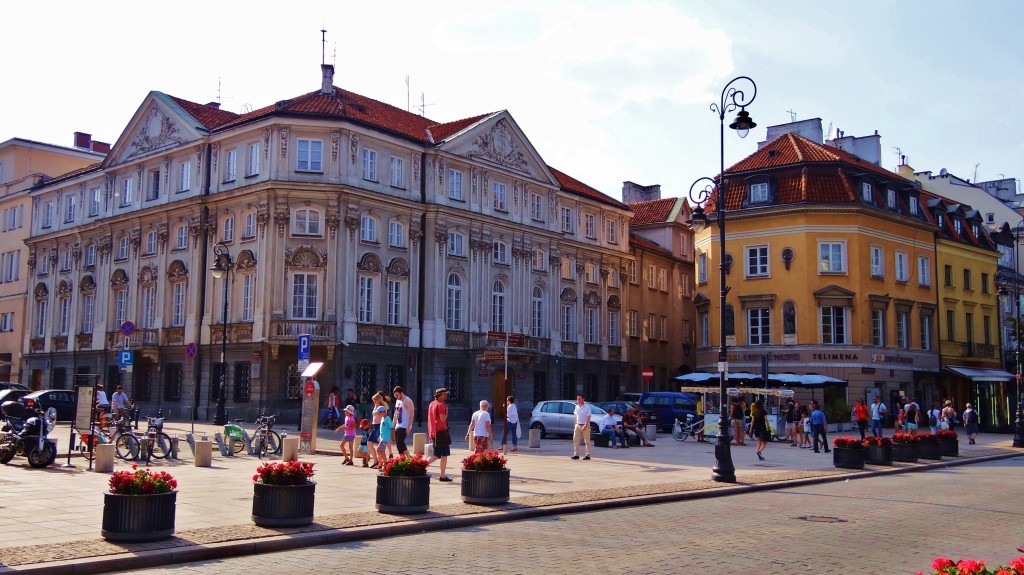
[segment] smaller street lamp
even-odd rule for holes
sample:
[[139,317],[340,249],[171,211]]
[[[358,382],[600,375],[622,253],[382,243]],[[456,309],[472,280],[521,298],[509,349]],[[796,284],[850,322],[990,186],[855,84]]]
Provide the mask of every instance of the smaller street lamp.
[[227,424],[226,401],[226,378],[227,372],[226,355],[229,284],[228,274],[233,266],[231,255],[226,245],[219,241],[214,247],[214,263],[210,269],[214,279],[223,279],[222,338],[220,361],[221,369],[214,422],[215,425],[223,425]]

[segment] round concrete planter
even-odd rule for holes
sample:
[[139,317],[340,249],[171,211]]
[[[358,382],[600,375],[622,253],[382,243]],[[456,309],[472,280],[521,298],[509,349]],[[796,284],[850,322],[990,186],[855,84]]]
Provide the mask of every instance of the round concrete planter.
[[836,447],[832,449],[834,466],[839,468],[854,469],[863,469],[865,462],[866,450],[862,448],[861,449],[851,448],[840,448]]
[[429,506],[430,476],[410,477],[401,477],[377,475],[376,508],[380,513],[397,514],[412,514],[425,513]]
[[495,505],[507,503],[510,498],[510,470],[506,469],[495,471],[462,470],[461,497],[464,503],[486,505]]
[[174,531],[176,502],[177,491],[171,491],[166,493],[145,495],[125,495],[104,493],[104,502],[101,535],[109,541],[122,542],[143,542],[154,541],[170,537]]
[[259,483],[253,483],[254,490],[252,510],[252,519],[256,525],[264,527],[294,527],[310,525],[313,521],[316,482],[311,481],[301,485],[270,485]]

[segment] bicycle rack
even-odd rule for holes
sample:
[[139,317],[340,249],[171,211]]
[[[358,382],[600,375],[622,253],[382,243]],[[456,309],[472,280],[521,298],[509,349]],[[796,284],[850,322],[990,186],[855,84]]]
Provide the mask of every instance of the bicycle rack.
[[219,448],[223,456],[228,457],[233,457],[232,450],[228,446],[225,441],[225,439],[220,432],[216,432],[214,437],[215,441]]
[[179,459],[179,438],[177,434],[171,435],[171,441],[169,457],[170,459],[177,460]]

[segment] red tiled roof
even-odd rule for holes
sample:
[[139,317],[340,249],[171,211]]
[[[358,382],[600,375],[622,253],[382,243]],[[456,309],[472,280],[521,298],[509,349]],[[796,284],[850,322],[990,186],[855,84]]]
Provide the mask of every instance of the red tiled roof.
[[614,199],[550,166],[548,168],[556,178],[564,191],[575,193],[610,205],[629,210],[628,206]]
[[667,221],[677,201],[677,198],[665,198],[661,199],[635,202],[628,204],[630,208],[634,213],[634,217],[631,221],[631,225],[639,225],[653,223],[663,223]]
[[97,162],[81,168],[76,169],[41,182],[40,185],[48,185],[71,179],[81,174],[96,170],[100,168],[102,162]]
[[727,174],[761,170],[792,165],[803,165],[825,163],[843,163],[890,178],[906,179],[898,175],[841,149],[816,143],[794,133],[787,133],[767,144],[761,149],[726,169]]
[[671,257],[675,257],[670,250],[665,248],[656,243],[635,234],[630,233],[629,238],[630,245],[636,247],[650,251],[656,252]]
[[181,107],[189,114],[208,130],[214,130],[227,124],[238,118],[239,115],[228,111],[222,110],[216,107],[196,103],[169,95],[166,95],[173,101]]
[[483,114],[477,116],[442,124],[436,124],[428,127],[430,135],[435,143],[440,142],[448,138],[454,134],[483,119],[491,114]]

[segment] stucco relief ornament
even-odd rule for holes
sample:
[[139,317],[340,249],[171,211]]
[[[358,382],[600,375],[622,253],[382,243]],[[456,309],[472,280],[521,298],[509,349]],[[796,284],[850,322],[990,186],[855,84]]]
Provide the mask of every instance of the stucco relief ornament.
[[126,159],[134,157],[160,148],[184,144],[185,140],[179,133],[178,128],[170,117],[166,116],[159,109],[154,108],[149,113],[129,145]]
[[138,280],[138,284],[148,284],[155,283],[158,278],[158,270],[155,264],[148,264],[143,266],[139,273]]
[[197,247],[198,241],[199,236],[202,228],[201,227],[200,216],[191,216],[188,221],[188,228],[189,234],[193,241],[193,248]]
[[444,158],[440,158],[438,164],[438,175],[439,189],[443,184],[443,178],[446,167],[446,162]]
[[73,291],[73,289],[70,281],[62,280],[58,286],[57,292],[56,292],[58,296],[65,296],[70,295]]
[[275,210],[274,217],[275,224],[277,225],[279,237],[284,237],[285,232],[289,218],[287,208],[281,209],[280,208]]
[[270,143],[271,137],[271,130],[269,127],[265,127],[263,131],[264,156],[264,160],[268,160],[269,156]]
[[419,181],[419,160],[418,162],[415,157],[411,159],[411,163],[413,168],[413,181]]
[[341,218],[339,214],[335,213],[329,213],[325,218],[325,222],[328,228],[331,240],[335,239],[337,230],[341,222]]
[[387,269],[387,276],[394,277],[406,278],[409,276],[410,268],[404,259],[400,258],[395,258],[389,265]]
[[211,168],[213,172],[217,171],[219,152],[220,147],[219,143],[214,143],[211,147]]
[[83,277],[80,283],[79,289],[82,294],[89,294],[94,293],[97,287],[94,280],[92,276],[88,275]]
[[374,273],[378,273],[382,271],[383,267],[379,259],[375,254],[367,253],[360,260],[357,264],[357,267],[360,271]]
[[319,249],[309,244],[303,244],[294,248],[286,248],[285,253],[285,265],[289,268],[311,268],[326,267],[327,263],[327,251]]
[[286,158],[288,147],[288,141],[290,129],[288,126],[282,126],[280,129],[280,134],[281,156]]
[[519,149],[511,129],[503,119],[494,125],[489,132],[480,135],[474,144],[476,148],[471,154],[480,156],[504,166],[529,173],[528,166],[525,156]]
[[339,143],[341,135],[339,131],[330,131],[331,147],[332,161],[336,162],[338,157],[339,149]]
[[181,260],[175,260],[168,268],[167,276],[170,281],[177,281],[186,280],[188,275],[187,269]]
[[350,135],[350,148],[351,162],[354,166],[356,164],[359,142],[359,137],[355,134]]
[[359,215],[349,214],[344,217],[344,225],[348,230],[350,235],[350,239],[354,239],[356,230],[358,229],[360,221]]
[[269,210],[267,205],[263,204],[257,207],[256,214],[256,220],[260,232],[262,238],[265,234],[265,230],[269,220]]

